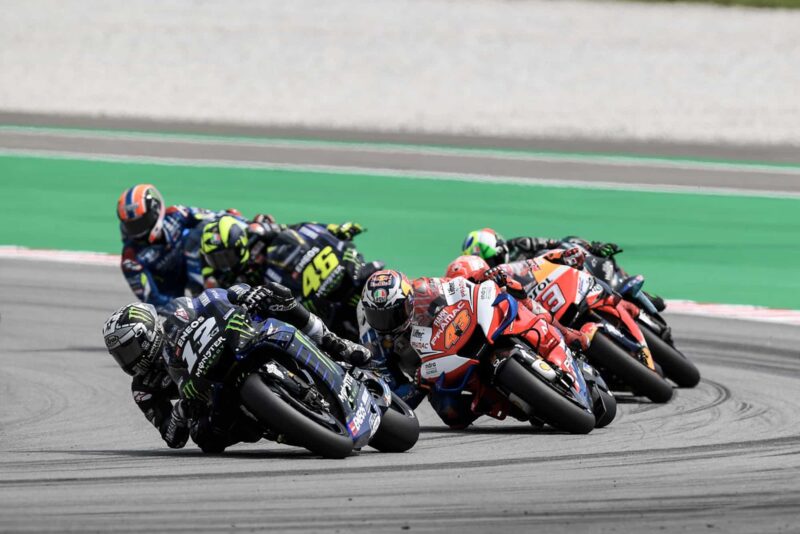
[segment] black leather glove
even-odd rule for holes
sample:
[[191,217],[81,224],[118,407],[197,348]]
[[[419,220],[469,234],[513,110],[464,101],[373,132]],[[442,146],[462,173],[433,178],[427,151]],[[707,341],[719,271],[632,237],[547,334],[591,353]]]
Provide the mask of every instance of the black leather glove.
[[591,244],[591,250],[592,254],[602,257],[611,257],[624,251],[617,244],[613,243],[608,243],[593,241]]
[[508,283],[508,276],[505,270],[499,267],[494,267],[484,272],[481,276],[482,281],[490,280],[495,282],[499,287],[505,287]]
[[287,312],[292,310],[298,306],[290,289],[274,282],[270,282],[265,285],[252,288],[239,295],[233,300],[231,300],[229,290],[229,300],[235,303],[246,307],[250,313],[257,315],[266,315],[270,312]]
[[331,355],[335,359],[345,362],[358,367],[366,365],[370,360],[372,356],[370,350],[363,346],[352,342],[336,335],[331,332],[326,331],[322,337],[321,348]]

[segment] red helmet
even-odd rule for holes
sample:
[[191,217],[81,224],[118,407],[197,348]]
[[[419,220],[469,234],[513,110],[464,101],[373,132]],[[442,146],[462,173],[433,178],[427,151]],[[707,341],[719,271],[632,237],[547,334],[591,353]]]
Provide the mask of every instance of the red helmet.
[[448,266],[445,275],[448,279],[459,276],[469,279],[486,271],[491,268],[483,258],[476,256],[462,255],[455,259]]
[[140,184],[128,189],[121,194],[117,204],[117,214],[125,233],[129,237],[140,240],[145,238],[151,243],[157,241],[161,236],[163,222],[166,209],[161,195],[154,185],[148,184]]

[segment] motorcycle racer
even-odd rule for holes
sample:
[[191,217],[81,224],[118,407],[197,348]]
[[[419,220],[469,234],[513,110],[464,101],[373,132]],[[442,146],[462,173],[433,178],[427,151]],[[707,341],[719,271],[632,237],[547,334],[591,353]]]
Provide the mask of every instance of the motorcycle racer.
[[[576,236],[567,236],[559,240],[545,237],[518,237],[506,240],[492,228],[470,231],[462,245],[462,254],[479,256],[492,266],[528,259],[532,259],[546,252],[560,248],[569,249],[576,246],[588,253],[601,258],[611,258],[624,251],[616,243],[596,241],[591,242]],[[663,298],[649,293],[645,293],[658,311],[663,311],[666,307]],[[622,269],[617,267],[624,277],[629,276]]]
[[278,282],[292,289],[304,306],[321,316],[330,327],[339,334],[356,339],[355,310],[363,283],[370,274],[383,266],[381,262],[366,262],[352,243],[353,238],[365,230],[360,224],[350,222],[324,225],[318,223],[304,222],[291,225],[276,224],[273,219],[258,218],[248,225],[232,217],[223,217],[204,226],[201,242],[201,253],[206,265],[203,269],[206,287],[227,287],[240,282],[255,285],[267,280]]
[[[160,312],[172,298],[184,295],[187,288],[193,295],[202,291],[202,280],[200,275],[199,240],[199,230],[203,225],[222,214],[204,209],[179,205],[166,206],[161,194],[153,184],[139,184],[124,191],[118,199],[117,210],[123,244],[121,259],[121,269],[132,291],[141,301],[151,304]],[[235,209],[223,213],[239,214]]]
[[[414,408],[427,396],[437,414],[450,428],[464,428],[480,416],[482,408],[489,412],[489,407],[473,407],[471,396],[451,391],[443,391],[431,384],[423,383],[419,376],[420,358],[409,342],[412,326],[430,321],[444,304],[441,286],[451,278],[418,278],[411,283],[404,274],[390,269],[374,273],[367,281],[358,310],[361,342],[373,352],[373,367],[389,385],[392,390]],[[461,257],[448,268],[448,275],[466,276],[478,281],[491,279],[512,296],[521,298],[524,304],[539,316],[534,328],[539,335],[537,349],[545,358],[553,351],[565,351],[566,347],[559,329],[569,332],[571,342],[587,348],[596,327],[592,326],[581,332],[572,330],[553,323],[552,316],[528,299],[518,284],[507,277],[504,271],[489,269],[485,263],[479,264],[471,257]]]
[[[169,302],[169,313],[162,326],[152,305],[135,303],[123,307],[109,317],[103,328],[104,339],[110,354],[126,373],[133,375],[132,387],[134,400],[151,423],[158,429],[167,445],[173,448],[182,448],[190,436],[204,452],[221,452],[228,446],[241,441],[256,441],[262,437],[260,429],[238,410],[231,400],[221,395],[216,383],[203,374],[223,350],[235,350],[245,345],[253,336],[253,330],[242,312],[247,311],[261,318],[274,317],[297,327],[335,358],[356,365],[365,365],[372,355],[364,347],[340,338],[328,330],[319,318],[298,305],[290,291],[279,284],[272,283],[253,288],[242,283],[228,290],[208,289],[195,298],[181,297]],[[229,327],[223,332],[206,327],[217,323],[206,319],[225,316]]]

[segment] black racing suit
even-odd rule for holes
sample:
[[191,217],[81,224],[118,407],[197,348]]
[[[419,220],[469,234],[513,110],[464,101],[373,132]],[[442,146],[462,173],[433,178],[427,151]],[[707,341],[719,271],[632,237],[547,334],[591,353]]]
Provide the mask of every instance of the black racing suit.
[[266,281],[276,282],[292,290],[302,305],[322,318],[331,329],[339,335],[354,340],[358,340],[358,328],[356,320],[356,306],[360,300],[361,290],[368,277],[383,266],[383,262],[366,262],[353,243],[352,238],[336,230],[342,225],[305,222],[287,226],[268,222],[253,222],[248,227],[249,260],[237,270],[225,272],[214,270],[207,265],[203,270],[206,287],[229,287],[238,283],[244,283],[254,286],[262,284]]
[[[508,240],[504,245],[506,254],[500,254],[486,261],[492,266],[499,264],[496,258],[506,258],[506,263],[528,259],[532,259],[550,250],[575,246],[582,248],[586,253],[601,257],[610,256],[617,252],[604,254],[601,249],[609,244],[598,242],[590,242],[575,236],[568,236],[559,240],[541,237],[519,237]],[[662,311],[667,307],[662,297],[648,292],[644,292],[658,311]],[[615,269],[624,277],[629,276],[614,260]],[[616,245],[612,245],[617,251],[622,252]]]
[[157,359],[151,369],[144,374],[138,374],[134,376],[131,387],[134,400],[145,416],[159,431],[162,437],[170,448],[183,448],[189,436],[189,429],[188,422],[179,408],[175,410],[172,401],[179,397],[176,385],[168,373],[163,359]]
[[[174,300],[170,306],[171,312],[165,322],[164,357],[181,398],[175,407],[187,412],[191,422],[191,438],[205,452],[220,453],[228,446],[242,441],[255,442],[263,437],[263,431],[259,424],[240,410],[236,395],[226,394],[220,376],[228,369],[217,363],[233,356],[254,338],[255,332],[241,307],[231,303],[229,296],[246,294],[250,287],[240,283],[229,290],[214,288],[206,290],[195,298],[182,297]],[[290,291],[277,284],[271,284],[272,289],[280,288],[282,300],[276,299],[275,304],[270,306],[270,316],[295,326],[324,348],[329,333],[320,319],[295,303]]]

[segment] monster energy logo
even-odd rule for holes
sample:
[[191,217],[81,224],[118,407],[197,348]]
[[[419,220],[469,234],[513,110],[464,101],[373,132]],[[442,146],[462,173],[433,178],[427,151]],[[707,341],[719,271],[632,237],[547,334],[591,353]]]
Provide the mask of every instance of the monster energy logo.
[[354,248],[349,248],[344,251],[343,256],[343,262],[359,263],[358,258],[358,251]]
[[185,397],[189,399],[193,399],[200,396],[198,391],[191,380],[183,385],[182,391]]
[[231,316],[226,325],[225,330],[232,330],[240,333],[240,336],[248,339],[254,336],[254,330],[250,324],[246,320],[243,315],[239,313],[236,313]]
[[150,314],[146,311],[135,307],[130,307],[128,313],[128,319],[138,319],[149,323],[152,322],[152,318]]

